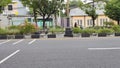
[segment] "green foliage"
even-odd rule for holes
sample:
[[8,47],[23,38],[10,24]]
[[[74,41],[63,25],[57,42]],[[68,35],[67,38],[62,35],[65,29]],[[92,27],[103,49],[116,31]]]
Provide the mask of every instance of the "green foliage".
[[10,26],[8,27],[9,31],[11,29],[19,29],[19,26],[18,26],[12,25],[14,26]]
[[96,14],[96,9],[93,7],[89,7],[89,8],[85,10],[86,14],[88,14],[88,16],[89,16],[93,19],[91,20],[95,20],[98,16],[98,14]]
[[96,8],[90,4],[89,3],[87,4],[81,3],[83,4],[80,3],[79,7],[84,11],[85,11],[86,14],[92,18],[93,24],[93,28],[95,25],[95,21],[98,16],[98,14],[96,12]]
[[118,23],[119,25],[120,15],[120,1],[118,0],[111,0],[106,4],[105,9],[105,15],[106,15],[110,18],[119,22]]
[[120,33],[120,26],[118,25],[116,25],[111,28],[113,29],[115,33]]
[[103,28],[104,29],[100,29],[96,32],[101,33],[105,33],[110,34],[114,32],[114,30],[113,29]]
[[93,29],[97,30],[105,27],[101,26],[96,26],[94,27],[90,27]]
[[30,23],[28,23],[22,26],[20,26],[20,33],[23,34],[27,34],[35,32],[36,30],[35,31],[35,26]]
[[7,30],[7,34],[10,35],[20,34],[20,30],[16,29],[9,29],[11,30]]
[[81,33],[82,30],[80,28],[76,27],[75,27],[71,30],[73,30],[73,33]]
[[43,17],[43,29],[45,29],[45,22],[48,18],[49,19],[50,16],[57,13],[59,10],[59,9],[63,9],[63,7],[64,3],[63,5],[64,0],[21,0],[24,5],[24,6],[28,6],[30,8],[35,9],[35,13],[36,12],[39,14],[41,14],[39,15]]
[[9,2],[10,4],[12,0],[0,0],[0,13],[2,13],[1,7],[3,7],[9,4]]
[[64,32],[64,29],[60,28],[50,28],[49,31],[51,33],[55,33]]
[[81,6],[79,5],[83,3],[79,0],[74,0],[70,1],[70,6],[69,4],[70,8],[74,8],[79,6]]
[[104,22],[104,25],[106,25],[106,27],[111,27],[115,25],[114,22]]
[[94,29],[84,29],[83,28],[82,33],[88,33],[89,34],[96,33],[96,30]]
[[3,29],[0,28],[0,35],[7,35],[7,30]]

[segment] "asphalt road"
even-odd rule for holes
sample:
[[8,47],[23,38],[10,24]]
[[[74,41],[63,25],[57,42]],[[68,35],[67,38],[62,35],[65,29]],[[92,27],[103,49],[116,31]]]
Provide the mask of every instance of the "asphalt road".
[[62,39],[64,38],[58,39],[29,39],[11,40],[0,40],[0,68],[120,68],[120,37],[117,38],[113,37],[110,37],[106,38],[76,38],[70,39],[72,38],[68,38]]

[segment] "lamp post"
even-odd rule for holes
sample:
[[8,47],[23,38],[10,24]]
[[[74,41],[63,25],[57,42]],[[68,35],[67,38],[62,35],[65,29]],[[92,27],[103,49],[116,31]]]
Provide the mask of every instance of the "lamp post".
[[71,27],[70,26],[70,22],[69,15],[69,0],[67,0],[67,5],[66,3],[67,11],[67,28]]

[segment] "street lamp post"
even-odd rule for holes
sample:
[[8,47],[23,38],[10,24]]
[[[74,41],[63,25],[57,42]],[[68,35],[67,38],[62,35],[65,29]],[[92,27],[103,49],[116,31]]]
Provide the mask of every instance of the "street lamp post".
[[69,14],[69,0],[67,0],[67,27],[69,28],[70,27],[70,23]]

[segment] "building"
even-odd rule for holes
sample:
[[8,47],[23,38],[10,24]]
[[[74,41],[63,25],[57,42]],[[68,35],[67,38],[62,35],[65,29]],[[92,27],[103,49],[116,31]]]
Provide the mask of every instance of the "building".
[[[85,28],[88,27],[92,27],[93,25],[93,23],[91,17],[87,15],[84,11],[79,8],[74,8],[70,10],[70,19],[71,23],[70,21],[71,27],[74,27],[75,23],[78,25],[79,28],[81,26]],[[103,9],[96,9],[96,12],[98,15],[97,19],[95,21],[95,26],[104,26],[104,22],[111,22],[111,21],[115,23],[116,25],[117,23],[117,22],[113,20],[112,20],[106,16],[105,17],[104,11],[104,7],[101,8]],[[95,3],[95,8],[99,7],[98,4]]]
[[12,0],[12,3],[9,4],[3,8],[3,12],[0,16],[1,21],[0,22],[0,27],[3,28],[7,27],[8,26],[14,25],[18,25],[24,22],[25,18],[26,17],[22,17],[28,14],[26,13],[28,12],[24,6],[23,6],[19,0]]

